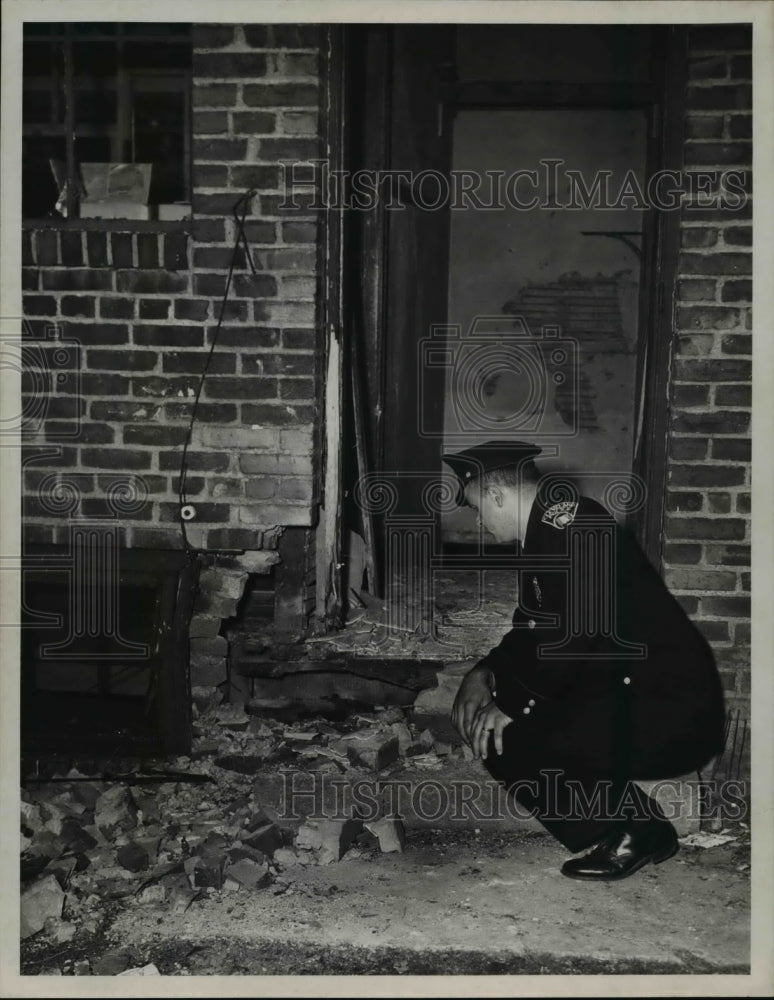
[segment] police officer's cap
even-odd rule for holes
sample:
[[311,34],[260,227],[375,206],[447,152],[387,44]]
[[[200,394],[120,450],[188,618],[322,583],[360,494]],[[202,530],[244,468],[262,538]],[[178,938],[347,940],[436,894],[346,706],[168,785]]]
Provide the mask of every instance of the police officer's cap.
[[497,470],[517,466],[531,460],[543,450],[539,447],[522,441],[492,441],[464,450],[458,453],[442,455],[442,459],[452,470],[457,478],[458,486],[456,501],[458,506],[465,505],[464,490],[469,483],[485,474]]

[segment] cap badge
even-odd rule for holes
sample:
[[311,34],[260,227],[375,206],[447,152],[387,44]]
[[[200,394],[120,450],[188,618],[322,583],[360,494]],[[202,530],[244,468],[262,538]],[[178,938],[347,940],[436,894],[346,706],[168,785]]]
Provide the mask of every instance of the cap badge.
[[573,522],[577,513],[578,501],[565,501],[554,504],[546,510],[542,518],[542,522],[548,524],[557,529],[563,529]]

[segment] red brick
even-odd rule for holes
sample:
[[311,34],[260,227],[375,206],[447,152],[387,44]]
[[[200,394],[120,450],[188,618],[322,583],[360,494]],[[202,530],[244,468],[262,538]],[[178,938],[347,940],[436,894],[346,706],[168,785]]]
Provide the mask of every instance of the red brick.
[[41,271],[42,290],[81,291],[103,291],[110,290],[112,286],[112,272],[106,269],[97,270],[74,268],[65,269],[45,270]]
[[65,230],[60,233],[61,255],[61,260],[64,265],[70,267],[81,267],[85,263],[84,259],[83,250],[82,233],[75,231],[69,231]]
[[62,312],[62,316],[79,316],[88,319],[94,316],[96,301],[93,295],[63,295],[61,300]]
[[745,246],[751,246],[753,233],[751,225],[741,227],[728,227],[723,230],[723,240],[726,245]]
[[183,347],[203,347],[203,329],[198,326],[177,324],[177,325],[136,324],[133,331],[133,339],[136,344],[143,345]]
[[745,164],[751,162],[751,144],[743,142],[725,143],[703,142],[688,142],[685,147],[685,159],[686,165],[695,165],[708,166]]
[[140,425],[128,425],[123,428],[123,440],[125,444],[135,444],[157,446],[167,446],[182,445],[186,439],[187,428],[181,425],[165,426],[157,426],[146,424]]
[[670,437],[669,450],[670,458],[677,460],[699,460],[707,457],[707,451],[709,442],[708,438],[691,438]]
[[280,183],[280,170],[278,166],[272,165],[250,165],[231,167],[231,187],[242,188],[277,189]]
[[250,377],[230,378],[208,377],[204,385],[204,393],[206,397],[218,399],[269,399],[277,397],[278,387],[277,379],[273,378]]
[[210,551],[223,550],[233,550],[238,551],[249,550],[263,547],[262,542],[262,532],[258,530],[228,528],[226,529],[211,529],[207,535],[207,546]]
[[726,460],[735,460],[747,462],[751,461],[751,443],[750,439],[718,438],[713,440],[712,445],[712,456],[715,459]]
[[165,352],[163,356],[163,371],[174,373],[189,373],[202,374],[207,363],[208,379],[210,373],[231,374],[235,372],[236,362],[234,354],[222,354],[214,353],[210,356],[205,352]]
[[694,80],[704,78],[726,78],[728,70],[728,64],[725,55],[713,55],[711,56],[695,57],[689,59],[688,70],[689,79]]
[[[218,343],[223,346],[250,348],[269,348],[278,345],[280,340],[280,332],[277,328],[246,326],[221,326]],[[209,328],[207,332],[208,336],[208,342],[211,342],[214,335],[214,328]]]
[[81,464],[87,467],[134,470],[149,469],[151,464],[151,452],[119,448],[81,448],[80,453]]
[[67,323],[65,329],[65,333],[68,339],[77,340],[82,346],[97,345],[117,345],[129,343],[129,328],[126,324],[112,323],[91,323]]
[[698,544],[684,544],[668,542],[665,547],[664,556],[665,563],[672,565],[691,565],[700,563],[702,552],[702,546]]
[[707,496],[707,504],[709,512],[714,513],[729,513],[731,510],[731,494],[725,493],[709,492]]
[[191,29],[191,40],[193,49],[210,48],[223,48],[233,43],[235,32],[234,25],[212,24],[194,24]]
[[752,57],[749,55],[739,55],[731,58],[730,63],[730,75],[732,79],[741,79],[752,80]]
[[711,25],[691,26],[689,30],[688,46],[690,51],[722,51],[737,49],[750,49],[752,42],[752,36],[751,25],[723,23]]
[[216,274],[196,274],[194,277],[194,294],[203,296],[220,295],[224,295],[226,288],[226,275]]
[[234,294],[241,297],[254,298],[260,298],[276,296],[277,292],[277,281],[272,275],[262,274],[236,274],[233,281],[234,287]]
[[229,132],[229,123],[228,112],[224,111],[216,111],[198,110],[193,113],[193,135],[225,134]]
[[218,53],[193,52],[193,73],[195,78],[236,78],[263,77],[266,72],[266,57],[259,53],[242,53],[236,52]]
[[130,268],[134,266],[134,259],[133,252],[132,237],[130,233],[117,233],[113,232],[111,236],[112,264],[114,268]]
[[680,257],[679,269],[681,274],[690,275],[717,275],[721,276],[741,274],[750,274],[752,269],[752,259],[750,254],[738,253],[710,253],[706,254],[682,253]]
[[79,393],[86,397],[90,396],[111,395],[126,395],[130,383],[128,378],[122,375],[82,373],[79,380],[67,383],[60,387],[60,392]]
[[751,363],[747,361],[737,361],[722,359],[677,359],[675,367],[675,376],[678,381],[701,382],[705,380],[719,382],[749,382],[751,378]]
[[123,350],[119,351],[97,350],[87,350],[87,363],[89,368],[99,370],[119,371],[123,372],[142,371],[149,371],[155,367],[158,360],[157,352],[147,351]]
[[91,403],[90,414],[93,419],[112,421],[151,420],[157,419],[160,412],[160,407],[132,400],[125,401],[114,400],[110,401],[95,401]]
[[191,222],[192,232],[192,238],[199,243],[221,243],[226,242],[226,236],[225,221],[221,219],[193,218]]
[[257,135],[274,132],[276,127],[276,114],[269,112],[234,112],[232,116],[232,126],[235,134],[242,134]]
[[741,138],[752,138],[752,114],[748,115],[732,115],[729,119],[729,134],[732,139]]
[[180,397],[191,400],[199,384],[199,378],[195,376],[183,376],[179,377],[146,375],[141,377],[135,377],[132,381],[132,389],[135,396],[146,398],[157,398]]
[[[203,423],[229,423],[235,421],[238,415],[236,404],[210,403],[204,403],[200,401],[197,407],[197,419]],[[170,403],[163,408],[166,419],[174,421],[189,421],[191,413],[191,403]]]
[[101,297],[99,303],[100,317],[110,319],[120,319],[133,318],[135,314],[135,298],[131,297],[113,297],[109,298]]
[[724,281],[721,292],[721,298],[723,302],[752,302],[752,280],[736,280]]
[[202,85],[198,84],[193,87],[193,107],[197,110],[201,108],[220,107],[230,108],[235,104],[237,96],[237,84],[210,84]]
[[703,227],[691,227],[689,228],[683,228],[681,232],[681,245],[686,248],[709,247],[717,244],[718,232],[717,228]]
[[721,339],[721,349],[724,354],[737,355],[752,355],[752,339],[749,333],[743,334],[734,334],[724,335]]
[[279,427],[289,427],[305,423],[311,423],[315,417],[315,407],[300,404],[290,407],[286,405],[266,404],[244,404],[242,408],[241,420],[245,424],[262,424]]
[[175,294],[187,291],[188,285],[187,275],[163,271],[118,270],[115,274],[117,291],[138,294]]
[[[215,472],[226,472],[230,463],[230,454],[223,452],[206,452],[196,449],[188,453],[186,461],[189,470],[196,472],[210,471]],[[179,472],[181,456],[179,449],[169,452],[159,451],[159,468],[163,470]]]
[[746,471],[744,467],[738,466],[716,465],[711,464],[697,465],[673,465],[670,470],[669,481],[671,487],[679,487],[683,486],[702,487],[736,486],[744,484]]
[[315,392],[315,388],[314,381],[309,378],[290,378],[284,377],[280,379],[280,397],[284,400],[304,399],[305,400],[314,398]]
[[673,422],[673,430],[678,433],[725,434],[738,434],[746,432],[749,428],[750,422],[750,412],[731,410],[714,410],[705,412],[686,412],[675,415]]
[[57,310],[57,298],[50,295],[28,295],[23,295],[23,311],[25,315],[55,317]]
[[108,266],[107,243],[107,234],[102,232],[94,231],[87,231],[86,235],[87,257],[89,266],[98,268]]
[[246,237],[249,243],[271,244],[276,242],[276,223],[271,221],[259,220],[246,220],[244,229]]
[[38,291],[40,284],[40,274],[38,268],[22,268],[22,291]]
[[154,233],[137,233],[138,260],[138,265],[140,268],[149,269],[157,268],[159,264],[158,247],[158,235]]
[[672,397],[672,404],[674,408],[702,406],[707,405],[709,401],[709,386],[705,385],[681,384],[677,384],[673,386]]
[[188,268],[188,235],[181,233],[169,233],[164,236],[163,264],[168,271],[174,271]]
[[243,86],[243,101],[249,107],[279,107],[283,106],[300,107],[316,107],[319,99],[318,86],[308,83],[282,83],[272,84],[268,83],[259,85],[247,84]]
[[730,596],[728,597],[710,597],[702,598],[700,602],[700,614],[734,617],[749,617],[751,610],[750,596]]
[[719,138],[723,136],[724,120],[723,115],[704,115],[698,116],[690,115],[686,120],[686,135],[688,139],[702,139]]
[[198,138],[194,137],[192,154],[195,160],[210,161],[241,161],[246,158],[247,148],[247,141],[243,139],[228,139]]
[[682,569],[678,568],[672,568],[665,573],[665,581],[670,588],[678,590],[725,591],[734,590],[736,583],[736,574],[731,571],[705,570],[693,568]]
[[696,517],[681,518],[677,517],[667,517],[667,536],[672,540],[685,539],[696,539],[741,540],[745,537],[746,523],[743,519],[720,517],[716,518]]
[[141,299],[139,303],[139,319],[168,319],[169,311],[171,304],[171,300],[167,299]]
[[36,261],[39,266],[52,266],[59,263],[59,258],[58,235],[56,231],[48,230],[39,231],[35,234],[36,254]]
[[687,92],[687,109],[692,110],[743,110],[751,107],[752,97],[752,90],[749,84],[730,84],[703,87],[689,86]]

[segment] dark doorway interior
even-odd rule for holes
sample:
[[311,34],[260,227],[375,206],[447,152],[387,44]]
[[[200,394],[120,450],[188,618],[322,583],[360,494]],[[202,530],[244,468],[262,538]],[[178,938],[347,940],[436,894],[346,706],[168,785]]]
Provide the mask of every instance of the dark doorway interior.
[[[431,552],[482,542],[463,515],[428,510],[428,487],[444,473],[440,454],[499,436],[541,441],[551,467],[641,476],[646,486],[646,502],[628,516],[654,562],[659,563],[666,454],[665,384],[668,376],[669,313],[676,247],[676,214],[622,205],[623,210],[574,212],[555,207],[536,212],[459,210],[451,197],[429,208],[437,190],[431,174],[532,169],[551,156],[580,171],[586,184],[594,183],[594,171],[611,171],[613,196],[629,170],[641,181],[660,168],[677,166],[683,41],[680,30],[635,26],[351,26],[345,36],[347,170],[389,173],[374,204],[346,212],[344,287],[349,306],[347,382],[354,384],[343,417],[344,528],[368,540],[370,526],[379,583],[386,586],[393,561],[388,520],[404,517],[433,521]],[[513,371],[483,372],[472,391],[480,406],[469,425],[460,416],[455,385],[472,319],[484,313],[499,317],[498,349],[525,335],[533,351],[545,324],[557,326],[577,343],[576,387],[560,396],[549,361],[537,432],[520,407],[525,391]],[[388,500],[365,514],[354,486],[365,472],[391,484]],[[587,476],[579,482],[581,490],[596,496],[601,479]],[[560,198],[567,192],[537,187],[538,196]],[[355,588],[362,577],[362,562],[356,560]],[[599,308],[581,314],[590,300]],[[527,321],[520,335],[517,316]]]

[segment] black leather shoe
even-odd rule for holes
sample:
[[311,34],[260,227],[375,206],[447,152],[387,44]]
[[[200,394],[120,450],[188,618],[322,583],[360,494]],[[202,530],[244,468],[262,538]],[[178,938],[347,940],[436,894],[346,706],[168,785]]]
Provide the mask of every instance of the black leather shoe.
[[655,821],[646,823],[633,823],[611,832],[585,856],[568,860],[562,867],[561,872],[568,877],[581,880],[610,881],[623,879],[633,874],[649,862],[658,864],[673,856],[679,848],[676,831],[669,822]]

